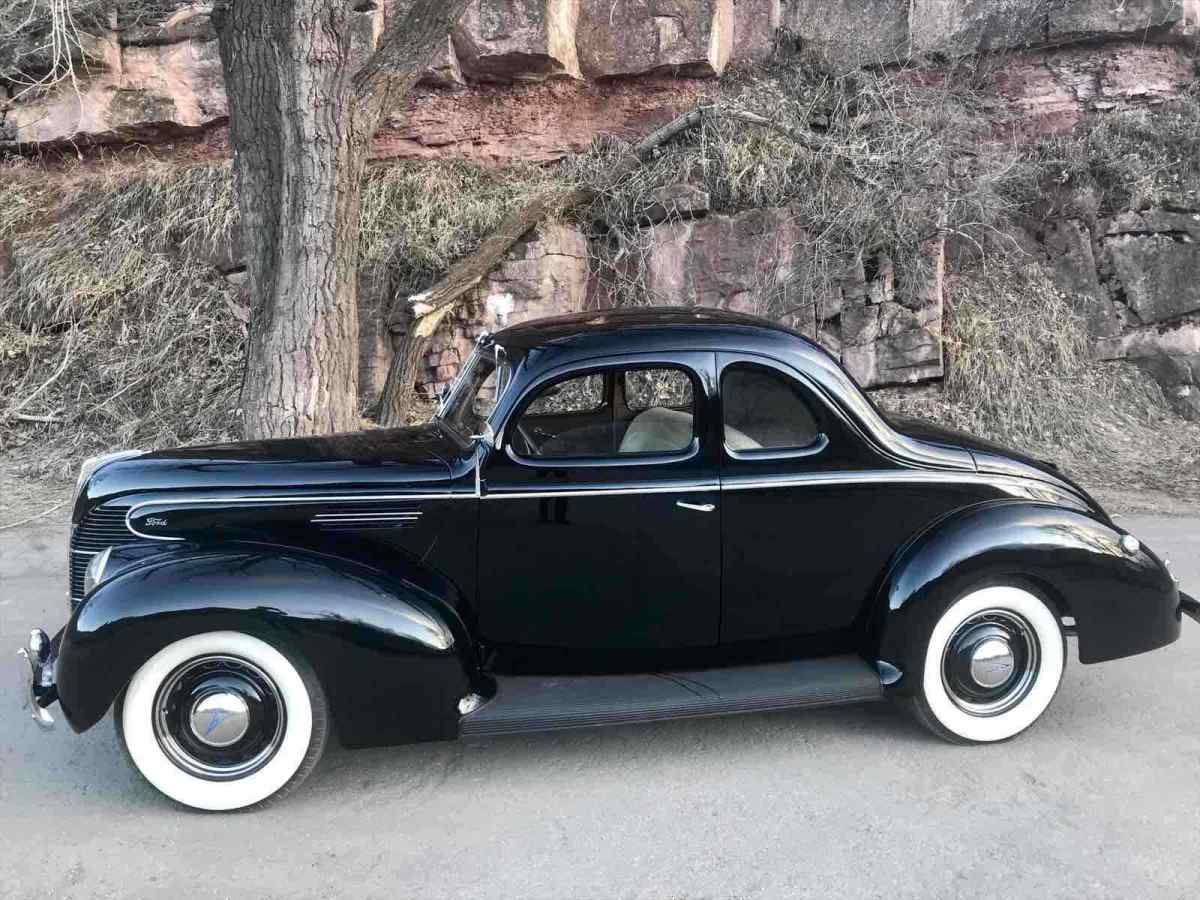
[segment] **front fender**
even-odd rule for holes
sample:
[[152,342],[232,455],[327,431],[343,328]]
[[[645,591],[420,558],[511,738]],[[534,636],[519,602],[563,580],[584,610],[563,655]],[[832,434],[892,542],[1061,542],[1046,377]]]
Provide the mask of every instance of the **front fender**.
[[89,728],[100,719],[139,667],[163,646],[189,635],[220,629],[247,631],[286,642],[312,664],[328,697],[339,735],[349,746],[453,737],[457,732],[456,702],[466,693],[479,689],[479,672],[471,639],[456,614],[452,585],[415,565],[410,579],[392,577],[347,560],[293,548],[248,544],[173,550],[129,566],[95,589],[75,611],[62,636],[56,669],[59,699],[65,717],[76,732]]
[[[996,583],[1024,583],[1050,601],[1059,615],[1075,617],[1081,663],[1093,663],[1151,650],[1176,640],[1181,632],[1177,586],[1160,560],[1144,547],[1130,555],[1120,545],[1123,532],[1084,513],[1047,504],[1001,501],[968,508],[934,524],[900,551],[883,580],[875,603],[870,632],[877,657],[905,673],[918,671],[924,659],[925,643],[934,623],[951,603],[974,588]],[[892,688],[903,693],[913,679],[903,678]]]

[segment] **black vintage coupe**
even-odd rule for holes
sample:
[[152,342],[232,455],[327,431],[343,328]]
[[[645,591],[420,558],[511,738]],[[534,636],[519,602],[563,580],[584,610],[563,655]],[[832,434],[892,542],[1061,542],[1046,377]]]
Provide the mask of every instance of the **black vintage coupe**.
[[420,427],[113,455],[88,462],[80,476],[70,546],[70,621],[53,639],[36,630],[29,641],[32,710],[45,725],[55,700],[76,732],[93,727],[110,708],[133,765],[161,792],[190,807],[225,810],[250,806],[297,785],[317,763],[328,735],[359,746],[895,699],[940,737],[964,743],[1011,739],[1044,713],[1062,680],[1069,634],[1077,634],[1080,660],[1089,664],[1163,647],[1180,636],[1182,613],[1200,618],[1200,604],[1180,593],[1166,565],[1056,468],[961,434],[882,416],[829,354],[800,335],[759,319],[698,308],[583,314],[522,324],[481,339],[432,421]]

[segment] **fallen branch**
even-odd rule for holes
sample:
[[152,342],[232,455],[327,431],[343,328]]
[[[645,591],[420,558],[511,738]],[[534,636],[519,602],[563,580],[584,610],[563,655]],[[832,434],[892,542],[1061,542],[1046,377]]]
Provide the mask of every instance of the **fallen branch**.
[[[412,323],[390,363],[380,403],[379,420],[386,428],[404,425],[420,363],[430,339],[444,318],[464,295],[479,285],[517,241],[552,212],[568,210],[591,201],[599,192],[598,187],[557,188],[547,191],[505,217],[495,231],[428,290],[405,298],[410,309],[403,308],[404,299],[394,298],[387,322],[389,329],[399,332],[411,317]],[[700,125],[707,118],[724,117],[771,129],[813,152],[837,153],[840,146],[836,142],[815,134],[784,127],[760,115],[746,111],[701,106],[677,117],[644,137],[619,157],[608,176],[609,183],[615,183],[641,165],[652,152],[673,138]],[[866,180],[850,172],[852,178],[861,182]]]
[[66,371],[70,361],[75,332],[73,328],[68,334],[62,361],[56,371],[34,391],[18,404],[4,413],[3,419],[18,418],[18,413],[50,386]]
[[0,525],[0,530],[5,530],[15,528],[41,518],[62,507],[69,501],[64,500],[34,515],[18,521],[11,523]]

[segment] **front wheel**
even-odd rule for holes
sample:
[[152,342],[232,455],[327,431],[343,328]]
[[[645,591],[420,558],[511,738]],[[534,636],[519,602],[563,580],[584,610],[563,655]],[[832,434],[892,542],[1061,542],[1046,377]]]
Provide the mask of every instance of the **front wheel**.
[[1058,691],[1066,661],[1065,639],[1057,617],[1042,599],[1020,586],[992,586],[972,591],[951,604],[932,627],[914,696],[910,700],[916,719],[940,737],[959,743],[988,743],[1012,738],[1033,724],[1047,708]]
[[222,630],[184,638],[160,650],[137,671],[113,709],[118,732],[133,766],[159,791],[186,806],[206,810],[231,810],[249,807],[295,787],[312,771],[324,750],[327,728],[327,703],[318,680],[303,659],[252,635]]

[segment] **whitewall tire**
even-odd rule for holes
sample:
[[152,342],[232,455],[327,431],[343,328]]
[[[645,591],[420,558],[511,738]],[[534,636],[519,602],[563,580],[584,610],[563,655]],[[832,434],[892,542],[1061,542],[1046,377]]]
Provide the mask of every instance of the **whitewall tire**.
[[933,625],[926,642],[924,658],[911,705],[916,718],[937,735],[958,743],[988,743],[1010,739],[1031,726],[1049,706],[1061,684],[1066,658],[1064,635],[1057,615],[1039,596],[1022,587],[1000,585],[977,589],[953,602]]
[[252,806],[297,786],[315,766],[325,746],[328,719],[325,695],[311,669],[301,657],[252,635],[231,631],[215,631],[180,639],[159,651],[137,670],[113,710],[117,729],[132,764],[152,786],[183,805],[203,810],[234,810]]

